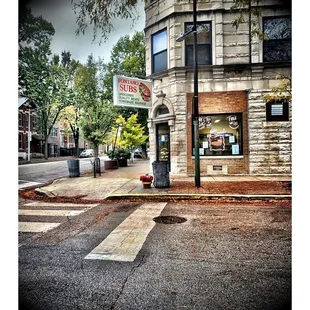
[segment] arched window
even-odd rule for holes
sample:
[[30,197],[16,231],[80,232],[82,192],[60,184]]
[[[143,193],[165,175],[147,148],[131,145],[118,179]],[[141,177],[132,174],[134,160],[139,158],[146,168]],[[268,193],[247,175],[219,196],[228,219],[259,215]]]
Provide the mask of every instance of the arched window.
[[169,114],[169,110],[166,105],[162,104],[162,105],[158,107],[157,113],[156,115],[157,117],[165,114]]

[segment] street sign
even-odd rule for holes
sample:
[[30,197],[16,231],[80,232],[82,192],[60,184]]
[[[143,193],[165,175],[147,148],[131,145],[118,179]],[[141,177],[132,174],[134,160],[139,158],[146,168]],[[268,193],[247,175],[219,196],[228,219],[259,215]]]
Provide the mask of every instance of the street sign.
[[123,106],[137,108],[150,109],[152,106],[152,83],[151,81],[121,76],[113,76],[113,104],[116,106]]

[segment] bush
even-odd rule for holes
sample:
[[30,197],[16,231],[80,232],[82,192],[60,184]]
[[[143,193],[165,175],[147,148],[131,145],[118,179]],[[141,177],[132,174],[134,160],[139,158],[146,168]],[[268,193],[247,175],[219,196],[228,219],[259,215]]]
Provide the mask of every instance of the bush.
[[111,159],[117,159],[115,160],[124,159],[130,159],[130,151],[127,149],[116,149],[114,150],[110,150],[107,152],[107,156]]

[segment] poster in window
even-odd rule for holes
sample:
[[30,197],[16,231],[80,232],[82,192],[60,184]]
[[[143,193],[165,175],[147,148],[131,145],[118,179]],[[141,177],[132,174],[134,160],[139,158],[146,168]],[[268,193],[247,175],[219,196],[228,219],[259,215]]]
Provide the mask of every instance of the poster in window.
[[210,128],[212,125],[212,120],[211,116],[200,116],[198,121],[199,123],[199,128],[200,130],[206,128]]
[[203,148],[208,148],[209,146],[209,142],[207,141],[203,141]]
[[229,136],[229,143],[235,143],[235,137],[236,136],[233,135]]
[[199,155],[204,155],[204,148],[199,148]]
[[234,144],[233,146],[232,144],[232,154],[234,155],[238,155],[239,153],[239,145],[238,144]]
[[239,127],[238,120],[237,116],[235,115],[231,115],[229,116],[228,117],[229,127],[232,129],[237,129]]
[[213,151],[224,151],[225,149],[225,142],[223,136],[217,135],[211,135],[209,139],[210,145],[210,150]]

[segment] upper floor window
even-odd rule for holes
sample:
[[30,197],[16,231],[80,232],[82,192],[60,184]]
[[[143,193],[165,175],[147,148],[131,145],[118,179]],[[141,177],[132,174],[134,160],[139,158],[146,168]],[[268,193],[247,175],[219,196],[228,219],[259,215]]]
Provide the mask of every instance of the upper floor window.
[[152,36],[152,73],[156,73],[167,69],[167,31],[166,29],[157,33]]
[[266,103],[266,120],[269,121],[289,121],[289,105],[287,100],[272,100]]
[[[212,64],[212,49],[211,38],[212,34],[211,29],[211,22],[198,22],[197,25],[197,61],[198,65],[208,65]],[[193,66],[193,54],[194,38],[193,33],[187,36],[185,42],[186,46],[185,55],[186,59],[185,60],[185,66]],[[192,30],[193,23],[185,23],[185,32]]]
[[51,132],[51,136],[53,137],[57,137],[58,129],[53,127]]
[[23,149],[23,134],[20,133],[18,136],[19,140],[19,144],[17,145],[19,145],[19,149]]
[[25,125],[26,129],[29,129],[28,125],[29,127],[29,114],[28,114],[26,115],[25,116]]
[[19,127],[22,127],[23,125],[23,114],[20,112],[19,111],[19,116],[18,120],[19,124]]
[[280,61],[291,61],[291,17],[269,17],[263,19],[263,30],[267,38],[263,42],[263,62]]
[[32,124],[33,130],[36,126],[36,116],[34,115],[32,115]]

